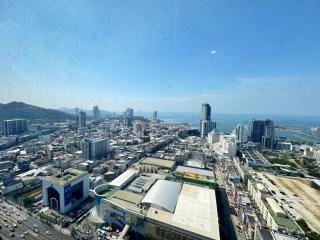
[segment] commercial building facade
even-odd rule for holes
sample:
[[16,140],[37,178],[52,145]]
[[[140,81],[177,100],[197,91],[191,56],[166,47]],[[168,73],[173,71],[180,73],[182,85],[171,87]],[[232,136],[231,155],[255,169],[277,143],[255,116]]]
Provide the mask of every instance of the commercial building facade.
[[[94,190],[97,200],[98,198],[96,209],[100,218],[113,227],[121,229],[128,225],[135,234],[141,235],[141,239],[167,240],[168,239],[190,239],[209,240],[220,239],[217,209],[216,203],[215,192],[213,189],[173,181],[165,180],[165,176],[159,174],[145,173],[139,173],[133,169],[128,169],[126,172],[114,180],[112,184],[104,184],[98,187]],[[211,174],[209,171],[200,174]],[[190,170],[182,168],[183,172]]]
[[47,177],[42,180],[43,200],[44,205],[51,208],[56,210],[62,214],[66,213],[70,211],[77,206],[84,200],[89,196],[89,177],[88,173],[75,169],[69,168],[59,174],[52,176]]

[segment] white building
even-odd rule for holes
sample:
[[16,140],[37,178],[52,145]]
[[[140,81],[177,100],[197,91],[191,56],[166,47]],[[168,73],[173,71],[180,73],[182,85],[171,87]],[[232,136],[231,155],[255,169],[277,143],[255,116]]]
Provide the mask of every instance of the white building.
[[[109,225],[116,226],[120,229],[126,225],[130,225],[130,230],[138,234],[143,238],[160,240],[177,239],[220,240],[217,206],[215,192],[213,189],[161,179],[157,179],[154,177],[140,176],[132,180],[130,187],[134,187],[135,191],[121,190],[112,189],[110,185],[106,184],[98,186],[94,191],[97,199],[96,211],[99,217]],[[124,182],[128,182],[127,178],[125,180]]]
[[238,124],[235,129],[235,131],[236,139],[237,143],[243,143],[247,142],[248,138],[248,126],[242,124]]
[[212,145],[212,144],[216,143],[220,141],[220,138],[221,134],[224,135],[222,134],[224,133],[220,133],[215,130],[211,131],[208,135],[208,137],[207,142]]
[[88,173],[75,169],[70,168],[56,175],[47,177],[42,180],[43,200],[44,205],[51,208],[56,210],[63,214],[68,212],[79,205],[79,204],[89,196],[89,177]]
[[320,148],[319,150],[315,150],[313,154],[313,156],[317,161],[318,164],[320,164]]
[[313,155],[314,150],[313,147],[312,147],[308,145],[300,145],[300,151],[304,153],[302,154],[307,157],[312,157]]
[[221,134],[220,137],[219,142],[211,144],[212,150],[214,150],[218,155],[222,156],[225,156],[232,157],[236,156],[237,145],[236,142],[236,136],[234,135],[225,135]]

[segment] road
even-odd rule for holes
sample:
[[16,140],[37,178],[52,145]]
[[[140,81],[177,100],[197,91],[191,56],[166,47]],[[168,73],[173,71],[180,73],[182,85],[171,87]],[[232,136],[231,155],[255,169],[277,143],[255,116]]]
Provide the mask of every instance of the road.
[[[54,228],[44,223],[35,217],[28,214],[24,208],[20,210],[12,204],[4,201],[0,205],[0,219],[3,231],[0,233],[6,234],[7,237],[10,232],[9,227],[16,223],[17,227],[15,233],[20,239],[20,235],[27,231],[28,235],[26,239],[46,239],[50,240],[50,239],[54,240],[58,239],[65,240],[73,239]],[[38,226],[39,233],[35,233],[34,225]],[[7,224],[9,225],[8,229],[3,229],[7,227],[5,227],[5,219],[7,220]],[[9,216],[6,215],[5,210],[10,210]],[[45,234],[48,230],[51,234],[49,235]],[[20,225],[18,222],[19,219],[22,223]]]
[[231,217],[231,213],[230,209],[227,195],[225,182],[222,175],[217,163],[215,170],[215,174],[218,187],[216,191],[217,200],[219,216],[220,216],[220,231],[221,239],[223,239],[236,240],[237,238]]
[[[17,228],[15,228],[12,227],[15,223],[9,219],[3,220],[6,218],[1,216],[0,219],[0,223],[1,227],[0,236],[5,239],[9,239],[11,238],[10,236],[11,232],[10,229],[14,229],[14,232],[15,236],[19,236],[19,239],[21,235],[24,234],[25,231],[22,226],[17,224]],[[28,236],[27,236],[26,239],[35,239]],[[7,226],[9,227],[6,227]]]
[[223,168],[220,164],[221,159],[215,166],[215,171],[214,171],[216,179],[218,185],[217,194],[218,202],[220,202],[219,210],[220,216],[224,216],[221,218],[223,218],[221,224],[223,225],[222,229],[222,233],[223,239],[236,239],[241,240],[246,238],[243,232],[238,230],[238,224],[240,224],[239,218],[237,216],[235,210],[230,207],[230,203],[231,201],[231,205],[235,205],[235,202],[230,198],[229,200],[227,192],[232,189],[230,189],[228,184],[224,173],[223,172]]

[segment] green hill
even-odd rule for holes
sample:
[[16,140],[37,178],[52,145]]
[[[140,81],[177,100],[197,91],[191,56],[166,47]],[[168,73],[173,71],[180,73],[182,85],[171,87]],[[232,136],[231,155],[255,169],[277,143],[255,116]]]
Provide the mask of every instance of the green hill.
[[31,120],[40,119],[44,120],[45,119],[49,121],[59,121],[69,119],[74,120],[76,116],[61,111],[52,109],[48,109],[31,105],[21,102],[9,102],[11,103],[3,104],[0,103],[0,120],[19,118],[22,118]]

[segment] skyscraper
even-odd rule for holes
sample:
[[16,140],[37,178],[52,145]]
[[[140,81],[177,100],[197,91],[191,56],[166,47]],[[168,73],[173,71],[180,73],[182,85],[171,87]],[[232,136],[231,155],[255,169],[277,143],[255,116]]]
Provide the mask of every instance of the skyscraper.
[[154,111],[152,115],[151,121],[152,120],[153,122],[157,122],[157,111]]
[[274,142],[274,128],[273,121],[268,119],[265,122],[264,136],[262,138],[262,143],[264,147],[269,148],[273,148]]
[[97,105],[93,107],[93,120],[96,121],[100,120],[100,111]]
[[235,129],[236,139],[237,143],[242,143],[247,142],[248,133],[248,129],[246,125],[240,124],[238,124]]
[[268,119],[265,122],[265,126],[264,135],[265,137],[269,137],[274,138],[274,128],[273,121]]
[[210,121],[211,119],[211,107],[208,103],[204,103],[203,105],[202,103],[201,116],[200,120],[206,120]]
[[14,135],[22,133],[28,130],[28,124],[26,119],[14,119],[10,120],[4,120],[3,123],[3,132],[5,136]]
[[264,134],[265,125],[265,121],[263,120],[259,120],[253,119],[251,129],[251,141],[254,142],[261,142]]
[[132,108],[127,108],[125,114],[125,116],[131,119],[133,118],[134,114],[134,112]]
[[252,122],[251,135],[251,140],[254,142],[258,142],[262,143],[263,146],[267,148],[272,148],[274,143],[274,128],[273,121],[268,119],[266,120],[255,120],[255,118]]
[[208,133],[209,133],[213,130],[216,129],[216,122],[211,121],[207,120],[201,120],[200,131],[201,137],[203,138],[207,137]]
[[82,112],[79,112],[79,127],[82,128],[86,128],[86,113],[84,111],[80,111]]
[[202,138],[207,137],[208,133],[212,131],[214,129],[216,129],[216,123],[212,121],[211,120],[211,106],[207,103],[203,104],[202,104],[200,122],[200,134]]
[[125,112],[124,113],[124,123],[125,127],[130,127],[132,126],[133,118],[133,109],[131,108],[127,108]]
[[79,125],[79,109],[77,108],[75,108],[76,124],[77,128]]

